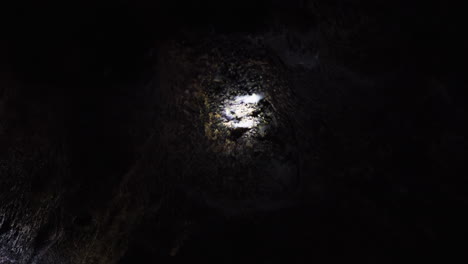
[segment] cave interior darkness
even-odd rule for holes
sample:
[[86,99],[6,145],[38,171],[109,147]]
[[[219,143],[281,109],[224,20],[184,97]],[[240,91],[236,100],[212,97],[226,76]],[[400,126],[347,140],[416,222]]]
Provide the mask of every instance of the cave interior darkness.
[[404,253],[428,258],[434,255],[453,256],[466,249],[468,199],[466,173],[466,74],[460,65],[464,47],[461,8],[443,1],[419,4],[407,1],[334,0],[190,1],[69,1],[58,3],[45,0],[30,4],[1,4],[0,70],[0,264],[127,263],[155,263],[171,256],[210,257],[219,262],[309,263],[324,258],[331,263],[355,258],[368,263],[396,263]]

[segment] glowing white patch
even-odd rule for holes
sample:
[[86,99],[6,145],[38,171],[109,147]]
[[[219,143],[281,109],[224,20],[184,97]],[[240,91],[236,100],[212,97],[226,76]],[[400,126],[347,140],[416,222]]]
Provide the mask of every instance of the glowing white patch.
[[225,117],[228,121],[223,123],[228,127],[235,128],[251,128],[259,124],[258,118],[252,116],[253,112],[258,109],[257,108],[256,104],[265,97],[261,94],[254,94],[250,95],[237,96],[233,101],[226,101],[224,111]]
[[257,123],[253,120],[242,120],[238,123],[231,124],[234,126],[232,127],[239,128],[251,128],[255,126],[256,124]]
[[260,94],[255,94],[255,93],[251,95],[249,95],[239,96],[235,98],[235,102],[241,103],[254,104],[258,103],[260,100],[264,98],[264,96]]

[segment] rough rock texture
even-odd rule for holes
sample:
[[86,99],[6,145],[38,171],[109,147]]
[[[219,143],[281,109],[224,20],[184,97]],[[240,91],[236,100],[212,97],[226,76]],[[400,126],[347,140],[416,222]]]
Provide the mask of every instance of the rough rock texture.
[[[169,150],[180,154],[172,156],[178,159],[180,171],[176,171],[172,177],[179,177],[181,182],[194,193],[203,196],[207,196],[208,202],[220,208],[227,207],[224,203],[234,203],[243,201],[248,204],[237,205],[237,210],[249,210],[249,207],[263,207],[254,203],[258,200],[274,200],[291,199],[298,186],[299,176],[297,160],[297,146],[295,130],[297,106],[289,86],[287,72],[265,48],[240,36],[220,36],[199,40],[195,43],[173,44],[168,49],[168,56],[161,59],[161,69],[168,69],[163,75],[166,79],[161,87],[165,94],[158,105],[172,115],[163,115],[162,127],[169,127],[172,141],[163,138],[163,142],[174,142],[175,146]],[[246,102],[249,96],[256,98],[257,102]],[[172,162],[168,161],[166,166],[173,167]]]
[[2,121],[0,127],[0,184],[1,188],[0,195],[0,263],[23,263],[34,262],[44,254],[63,234],[61,202],[64,194],[61,188],[69,174],[68,167],[68,160],[58,133],[56,123],[56,117],[50,113],[50,109],[46,104],[35,101],[26,95],[19,92],[18,84],[11,80],[11,76],[5,75],[2,79],[2,87],[0,91],[0,117]]
[[288,254],[292,262],[309,263],[319,256],[345,260],[353,256],[364,256],[370,262],[398,262],[395,252],[426,253],[450,243],[452,251],[464,246],[449,242],[465,240],[467,196],[465,191],[466,121],[462,73],[449,59],[458,56],[457,41],[450,38],[456,27],[441,25],[450,19],[445,6],[398,4],[394,1],[309,1],[229,1],[225,7],[212,0],[180,7],[178,1],[114,3],[112,11],[83,4],[80,15],[22,10],[18,19],[18,30],[9,29],[0,45],[0,264],[23,263],[97,263],[155,263],[170,255],[195,256],[215,256],[218,262],[259,262],[279,262],[277,255]]

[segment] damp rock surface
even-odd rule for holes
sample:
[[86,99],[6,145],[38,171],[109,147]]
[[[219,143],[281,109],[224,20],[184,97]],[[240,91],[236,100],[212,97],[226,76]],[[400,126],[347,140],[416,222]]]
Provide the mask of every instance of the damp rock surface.
[[[189,45],[175,42],[170,43],[167,48],[170,56],[162,58],[163,68],[179,70],[189,67],[185,75],[177,75],[177,81],[169,79],[160,89],[169,91],[161,105],[170,109],[174,115],[182,115],[187,126],[176,132],[174,140],[184,144],[178,149],[170,150],[184,155],[178,157],[184,159],[180,165],[188,172],[181,176],[184,184],[207,198],[207,204],[217,204],[220,209],[224,203],[234,204],[239,203],[237,210],[242,210],[242,202],[261,200],[272,200],[293,199],[298,176],[295,128],[295,101],[285,69],[265,47],[253,42],[246,37],[231,35],[221,36],[199,40]],[[288,168],[281,179],[275,178],[276,162]],[[164,125],[170,124],[172,120],[163,120]],[[165,76],[175,76],[168,72]]]
[[410,251],[422,256],[448,246],[455,251],[464,247],[466,224],[466,136],[465,71],[452,61],[460,59],[462,23],[446,24],[463,16],[449,14],[455,3],[418,4],[401,1],[332,1],[326,0],[256,1],[208,1],[185,5],[177,1],[125,1],[78,3],[68,10],[43,1],[30,8],[1,9],[2,25],[9,25],[0,42],[0,264],[97,264],[158,263],[170,256],[214,256],[220,262],[281,262],[277,255],[289,255],[290,262],[309,263],[321,256],[338,263],[357,257],[373,262],[398,263],[398,257]]

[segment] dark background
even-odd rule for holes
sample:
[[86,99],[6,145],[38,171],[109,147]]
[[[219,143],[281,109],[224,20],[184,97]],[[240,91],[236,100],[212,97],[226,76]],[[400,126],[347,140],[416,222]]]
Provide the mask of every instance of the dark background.
[[[70,1],[66,3],[43,1],[33,4],[15,3],[1,8],[0,79],[0,159],[4,168],[20,167],[22,174],[10,169],[0,169],[2,214],[9,220],[0,226],[0,235],[15,227],[16,222],[35,222],[32,218],[20,216],[46,206],[48,194],[61,196],[55,208],[63,215],[58,225],[45,211],[44,220],[26,236],[37,242],[22,245],[31,257],[18,262],[26,263],[38,255],[53,263],[72,258],[73,248],[52,246],[41,252],[49,226],[59,225],[63,234],[60,239],[73,242],[74,236],[85,244],[96,230],[89,227],[106,218],[100,216],[106,209],[121,204],[115,198],[115,187],[134,166],[136,160],[148,154],[144,144],[155,127],[153,109],[145,87],[159,71],[156,61],[164,44],[183,35],[202,39],[209,31],[216,35],[258,34],[281,29],[296,36],[298,42],[309,46],[301,37],[312,31],[319,33],[313,51],[318,51],[324,68],[339,68],[336,78],[324,72],[285,66],[298,81],[295,89],[299,95],[329,105],[317,119],[328,124],[324,134],[316,138],[318,147],[309,153],[298,153],[306,158],[318,155],[320,164],[302,200],[293,207],[231,219],[200,205],[193,205],[175,191],[173,206],[185,205],[195,227],[179,254],[187,256],[215,256],[218,261],[237,262],[248,256],[271,262],[279,261],[276,255],[287,255],[294,262],[310,262],[320,255],[338,259],[354,256],[369,262],[395,262],[399,253],[418,253],[426,255],[447,250],[456,251],[465,247],[467,197],[465,168],[466,128],[466,78],[463,55],[465,47],[462,9],[446,1],[419,3],[404,1],[266,1],[204,1],[203,2],[156,1]],[[163,217],[146,212],[157,204],[150,200],[148,207],[142,207],[143,220],[130,223],[127,246],[115,246],[122,263],[151,263],[167,255],[173,246],[173,238],[185,232],[184,220],[167,208],[162,210]],[[108,240],[120,240],[120,232],[109,231],[109,235],[96,243],[105,249]],[[94,254],[99,258],[100,250],[87,248],[75,254]],[[319,84],[325,95],[317,96],[311,83]],[[11,239],[1,238],[2,250],[11,246]],[[143,176],[136,186],[154,184]],[[86,259],[87,263],[108,263],[112,261]],[[17,183],[20,187],[16,192],[9,189]],[[11,210],[6,204],[20,204]],[[152,174],[147,166],[143,174]],[[35,199],[44,203],[31,205]],[[76,255],[70,263],[78,263]],[[371,81],[371,86],[359,84]],[[9,263],[0,257],[0,263]]]

